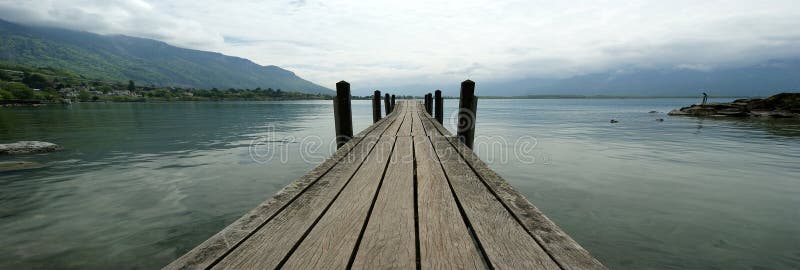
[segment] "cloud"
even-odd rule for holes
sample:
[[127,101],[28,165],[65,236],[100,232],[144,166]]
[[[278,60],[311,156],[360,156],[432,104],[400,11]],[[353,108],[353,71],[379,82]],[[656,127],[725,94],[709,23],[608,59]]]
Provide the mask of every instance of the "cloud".
[[65,27],[107,34],[123,34],[156,39],[180,46],[215,51],[247,58],[264,65],[278,65],[320,84],[329,86],[342,79],[350,81],[356,94],[367,94],[373,88],[423,90],[436,85],[455,85],[467,77],[477,81],[498,81],[522,78],[561,78],[588,73],[635,67],[657,67],[705,69],[750,64],[769,59],[798,56],[800,45],[800,6],[793,0],[753,1],[483,1],[425,1],[419,0],[397,1],[306,0],[274,1],[239,0],[219,1],[195,0],[154,1],[146,0],[48,0],[8,1],[0,0],[0,17],[17,22]]

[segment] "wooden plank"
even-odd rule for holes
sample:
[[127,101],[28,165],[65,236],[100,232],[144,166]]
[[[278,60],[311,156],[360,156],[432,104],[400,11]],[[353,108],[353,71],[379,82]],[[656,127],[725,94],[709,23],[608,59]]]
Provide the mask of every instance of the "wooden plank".
[[420,244],[420,265],[422,269],[484,269],[485,266],[477,247],[473,242],[466,225],[462,218],[455,200],[449,187],[443,171],[437,160],[433,147],[427,137],[413,137],[417,180],[418,199],[418,221]]
[[[411,114],[408,110],[404,110],[405,108],[401,106],[400,105],[399,109],[404,111],[398,111],[403,114],[405,119],[399,129],[397,133],[397,136],[409,136],[411,135],[412,125],[413,119]],[[403,104],[405,103],[400,103]]]
[[413,116],[412,127],[412,136],[427,136],[424,126],[423,127],[424,110],[418,110],[418,109],[411,112]]
[[460,153],[464,159],[477,173],[484,182],[524,226],[527,230],[556,261],[564,269],[607,269],[602,263],[595,258],[545,215],[534,205],[494,171],[489,168],[474,152],[455,138],[447,138],[450,142]]
[[[369,157],[323,216],[282,267],[284,269],[342,269],[348,266],[349,261],[361,232],[378,189],[381,184],[382,176],[387,166],[396,137],[382,137]],[[259,268],[265,268],[259,264]]]
[[378,141],[379,137],[369,136],[363,140],[363,146],[355,150],[352,158],[346,158],[339,162],[330,173],[323,176],[320,180],[305,191],[294,201],[250,237],[240,246],[234,250],[213,268],[217,269],[239,269],[272,268],[277,267],[295,245],[320,216],[339,193],[367,156],[367,152],[371,157],[376,149],[371,149]]
[[[301,176],[278,192],[271,198],[255,208],[225,228],[168,265],[163,269],[205,269],[212,265],[233,248],[240,244],[257,229],[275,216],[280,211],[297,198],[302,192],[315,183],[323,176],[329,174],[336,165],[346,157],[356,160],[358,156],[366,156],[364,149],[370,149],[371,145],[365,146],[361,144],[362,138],[358,137],[347,143],[321,164],[305,175]],[[386,117],[363,131],[359,134],[363,136],[369,135],[378,136],[385,131],[387,127],[395,121],[396,117]]]
[[561,269],[539,245],[536,241],[514,218],[488,189],[444,137],[431,137],[432,142],[453,190],[477,237],[492,267],[496,269]]
[[353,269],[415,269],[416,263],[414,200],[413,158],[412,147],[412,139],[408,137],[398,137],[392,154],[391,161],[384,177],[383,182],[364,233],[353,264]]
[[406,114],[400,111],[395,111],[397,112],[392,115],[397,118],[397,122],[396,120],[386,131],[383,136],[398,136],[398,133],[402,126],[406,121],[411,121],[408,119],[406,119]]
[[452,134],[445,128],[439,123],[432,118],[427,118],[423,117],[423,126],[425,129],[428,136],[452,136]]

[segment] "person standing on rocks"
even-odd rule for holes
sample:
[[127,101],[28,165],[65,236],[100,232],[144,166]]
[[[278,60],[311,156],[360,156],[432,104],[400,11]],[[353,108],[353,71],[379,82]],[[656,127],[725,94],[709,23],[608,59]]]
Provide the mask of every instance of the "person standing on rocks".
[[704,92],[702,93],[703,97],[701,104],[701,105],[705,105],[707,101],[708,97],[708,95]]

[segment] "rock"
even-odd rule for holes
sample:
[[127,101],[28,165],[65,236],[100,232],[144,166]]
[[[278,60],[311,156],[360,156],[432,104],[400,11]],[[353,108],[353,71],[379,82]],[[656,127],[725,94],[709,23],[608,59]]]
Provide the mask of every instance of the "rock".
[[670,111],[668,115],[706,116],[753,117],[793,118],[795,117],[800,118],[800,93],[782,93],[763,99],[738,99],[728,103],[719,103],[697,104]]
[[658,111],[652,110],[654,111],[652,111],[647,112],[651,114],[660,113]]
[[16,143],[4,144],[0,144],[0,154],[10,155],[23,154],[36,153],[53,152],[61,149],[61,147],[55,144],[47,142],[35,141],[21,141]]
[[612,119],[611,118],[610,123],[618,123],[619,121]]
[[46,166],[44,165],[36,162],[20,161],[11,161],[7,162],[0,162],[0,172],[16,171],[23,170],[42,168]]

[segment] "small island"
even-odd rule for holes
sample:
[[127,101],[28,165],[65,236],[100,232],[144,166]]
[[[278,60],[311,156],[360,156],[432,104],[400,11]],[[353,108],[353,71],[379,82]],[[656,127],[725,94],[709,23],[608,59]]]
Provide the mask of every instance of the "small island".
[[800,93],[781,93],[763,99],[759,98],[749,99],[738,99],[728,103],[714,103],[696,104],[671,111],[667,114],[675,116],[715,116],[738,117],[788,118],[800,118]]

